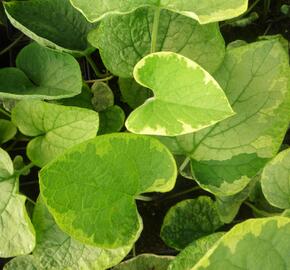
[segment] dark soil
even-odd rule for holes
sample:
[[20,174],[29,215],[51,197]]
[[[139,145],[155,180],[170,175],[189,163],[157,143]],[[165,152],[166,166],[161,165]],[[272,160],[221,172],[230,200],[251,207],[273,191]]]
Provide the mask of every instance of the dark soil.
[[[165,194],[152,194],[155,200],[151,202],[138,202],[138,208],[144,224],[144,229],[139,240],[136,242],[136,253],[151,253],[167,255],[175,255],[176,251],[169,248],[164,244],[159,235],[162,222],[165,215],[169,208],[178,202],[188,198],[193,198],[205,194],[209,195],[206,191],[200,190],[177,197],[172,198],[172,195],[188,189],[196,185],[193,181],[179,177],[175,189],[169,193]],[[290,41],[290,13],[288,17],[279,12],[282,4],[290,4],[290,0],[273,0],[269,11],[264,11],[263,0],[252,10],[259,14],[258,20],[245,27],[233,27],[229,25],[221,23],[221,29],[227,43],[239,39],[249,42],[255,41],[259,36],[280,34]],[[38,171],[35,167],[29,175],[21,178],[20,190],[30,198],[35,201],[39,193],[38,181],[37,175]],[[0,57],[0,67],[15,66],[15,58],[21,48],[22,48],[30,41],[24,36],[21,41],[8,52]],[[7,28],[0,26],[0,51],[7,46],[21,34],[7,22]],[[120,101],[120,94],[117,85],[117,80],[112,80],[110,84],[116,95],[116,103],[120,105],[129,114],[131,109]],[[236,219],[237,222],[253,216],[247,206],[242,206]],[[25,142],[20,142],[13,147],[17,150],[9,153],[13,156],[20,155],[25,156]],[[83,59],[79,60],[86,79],[93,79],[92,72]],[[290,137],[288,133],[285,139],[285,144],[290,144]],[[1,269],[7,260],[0,260],[0,269]],[[99,56],[96,52],[94,58],[101,60]],[[99,69],[105,69],[101,64]],[[8,147],[11,143],[3,146]],[[130,253],[128,257],[133,256]],[[28,205],[30,209],[32,205]],[[230,228],[230,224],[226,229]]]

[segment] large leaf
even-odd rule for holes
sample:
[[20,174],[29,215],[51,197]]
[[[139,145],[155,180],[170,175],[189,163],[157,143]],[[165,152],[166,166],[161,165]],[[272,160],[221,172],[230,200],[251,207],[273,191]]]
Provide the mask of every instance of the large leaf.
[[117,266],[112,269],[115,270],[150,270],[167,270],[168,264],[172,261],[174,257],[170,256],[159,256],[151,254],[142,254],[130,260],[124,262]]
[[45,202],[60,228],[76,239],[84,243],[105,248],[115,248],[130,244],[138,238],[142,229],[142,222],[136,207],[135,200],[140,193],[151,192],[166,192],[172,189],[175,183],[176,175],[176,165],[170,152],[159,142],[153,138],[123,133],[125,134],[113,134],[100,136],[77,146],[68,151],[40,171],[40,190]]
[[176,249],[180,250],[184,248],[189,244],[195,240],[199,238],[210,234],[214,232],[223,225],[219,218],[217,210],[215,205],[211,198],[206,196],[202,196],[195,199],[190,199],[180,202],[171,208],[167,213],[164,220],[161,230],[161,236],[165,243],[170,246]]
[[267,200],[272,205],[279,208],[285,209],[290,208],[290,149],[287,149],[278,154],[272,161],[267,164],[263,171],[261,179],[261,183],[263,192]]
[[[89,39],[90,43],[99,49],[102,59],[106,66],[112,73],[121,77],[132,77],[133,69],[136,63],[143,57],[151,52],[152,32],[154,17],[154,11],[150,8],[142,8],[129,15],[123,16],[114,16],[106,18],[101,22],[100,27],[89,34]],[[192,19],[165,10],[161,12],[156,43],[156,51],[170,51],[175,52],[194,60],[210,72],[216,71],[221,62],[225,53],[225,48],[224,41],[219,30],[218,24],[211,24],[202,26]]]
[[151,54],[144,58],[135,66],[134,73],[134,77],[138,83],[153,90],[155,96],[149,99],[140,107],[131,113],[126,122],[127,129],[133,133],[172,136],[180,135],[194,132],[214,124],[234,114],[222,89],[209,73],[196,63],[178,54],[170,52],[162,52]]
[[190,270],[208,251],[224,234],[223,232],[218,232],[198,239],[194,241],[190,244],[178,254],[174,260],[170,263],[167,270]]
[[275,218],[257,219],[251,219],[236,226],[218,241],[216,245],[211,249],[207,253],[191,270],[204,269],[208,270],[227,269],[237,269],[252,270],[261,269],[266,270],[281,269],[290,269],[290,260],[289,256],[290,244],[289,240],[290,234],[290,218],[276,217]]
[[27,136],[36,137],[29,142],[27,149],[27,155],[35,165],[42,167],[43,166],[67,149],[90,138],[94,138],[97,134],[99,123],[99,118],[96,112],[90,110],[74,107],[70,107],[46,103],[46,102],[34,100],[25,100],[18,103],[12,112],[12,120],[22,133]]
[[14,124],[7,120],[1,119],[0,120],[0,145],[10,140],[16,135],[17,131],[17,130]]
[[101,270],[106,269],[117,264],[125,257],[132,247],[130,245],[116,249],[107,250],[85,245],[75,240],[59,229],[53,218],[48,211],[40,197],[34,209],[33,218],[33,222],[36,232],[36,249],[33,251],[34,261],[40,265],[42,270],[61,269],[71,270],[88,269]]
[[13,164],[8,154],[0,148],[0,257],[10,257],[28,254],[32,251],[35,245],[35,235],[34,230],[25,208],[25,196],[19,195],[18,192],[18,179],[14,172]]
[[0,69],[0,98],[24,99],[25,98],[37,98],[50,100],[53,99],[59,99],[74,96],[81,92],[82,84],[82,80],[80,68],[78,62],[70,55],[42,47],[35,43],[26,46],[17,57],[16,64],[17,68],[6,68]]
[[219,196],[226,196],[233,195],[244,189],[252,178],[265,164],[271,158],[276,155],[288,127],[290,105],[289,104],[289,88],[288,83],[289,73],[288,54],[284,49],[283,45],[277,37],[242,46],[229,46],[223,63],[215,76],[217,80],[225,91],[236,115],[219,123],[214,126],[190,135],[175,138],[179,146],[192,161],[193,174],[202,187]]
[[247,0],[230,0],[226,1],[222,0],[202,1],[196,0],[120,0],[111,0],[108,4],[107,0],[71,0],[72,4],[84,14],[89,21],[98,21],[110,14],[120,14],[129,13],[143,6],[152,6],[170,10],[179,13],[197,20],[201,23],[205,24],[206,23],[225,20],[235,17],[246,11],[248,2]]
[[90,50],[90,46],[87,41],[87,35],[89,31],[93,29],[96,25],[90,24],[81,13],[71,6],[69,0],[31,0],[27,1],[17,1],[3,2],[9,19],[13,26],[17,28],[31,38],[42,45],[70,52],[80,52],[85,53]]

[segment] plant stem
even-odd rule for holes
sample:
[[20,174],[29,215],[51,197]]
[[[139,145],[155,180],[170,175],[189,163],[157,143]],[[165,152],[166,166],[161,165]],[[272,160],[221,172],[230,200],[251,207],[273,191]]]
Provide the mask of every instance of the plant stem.
[[183,191],[176,193],[161,199],[158,201],[163,201],[176,198],[186,194],[202,189],[198,186],[194,186],[196,187],[193,187],[189,189],[187,189]]
[[91,56],[92,55],[86,55],[86,59],[92,68],[94,72],[97,77],[102,77],[103,75],[99,70]]
[[11,114],[3,109],[1,107],[0,109],[0,113],[1,113],[10,118],[11,118]]
[[8,46],[1,51],[0,50],[0,55],[2,55],[7,52],[13,47],[22,39],[24,35],[22,34],[17,38]]
[[160,7],[156,7],[155,9],[153,25],[152,31],[151,42],[151,53],[152,53],[156,52],[156,48],[157,42],[158,33],[160,17],[161,10]]
[[264,21],[265,21],[269,12],[271,4],[271,0],[265,0],[264,5],[264,12],[263,17],[264,15]]
[[148,202],[155,200],[154,199],[150,197],[141,195],[139,195],[136,197],[136,201],[137,200]]
[[100,79],[92,80],[87,80],[84,82],[88,83],[103,82],[109,81],[110,80],[114,78],[114,75],[110,75],[110,76]]
[[16,170],[16,175],[19,175],[17,176],[21,175],[26,171],[32,168],[33,166],[34,168],[34,164],[33,163],[29,163],[29,164],[25,166],[21,169],[17,171]]
[[36,202],[35,202],[31,199],[28,197],[26,197],[27,201],[28,201],[34,205],[36,205]]
[[26,186],[33,185],[38,183],[38,181],[28,181],[30,182],[20,183],[20,186]]
[[190,161],[190,159],[188,156],[184,161],[179,168],[179,171],[182,172],[186,167]]
[[132,250],[132,253],[133,257],[136,257],[136,247],[134,243]]
[[248,206],[250,208],[255,212],[264,217],[272,217],[276,215],[279,215],[279,213],[269,213],[265,211],[259,209],[254,206],[254,205],[247,201],[245,201],[244,204]]

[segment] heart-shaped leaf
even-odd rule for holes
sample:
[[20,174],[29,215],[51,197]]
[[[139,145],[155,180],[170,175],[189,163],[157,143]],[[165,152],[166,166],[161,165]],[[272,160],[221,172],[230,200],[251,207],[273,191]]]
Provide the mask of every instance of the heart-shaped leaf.
[[103,61],[107,68],[114,74],[124,78],[132,77],[133,69],[136,63],[151,52],[151,43],[156,42],[156,51],[169,51],[178,53],[195,61],[209,72],[214,72],[218,67],[222,61],[225,53],[225,46],[223,38],[220,33],[218,24],[200,25],[195,21],[189,18],[165,10],[161,12],[158,28],[156,41],[152,37],[152,33],[154,18],[154,10],[151,8],[142,8],[128,15],[116,16],[112,16],[104,19],[98,28],[90,33],[88,37],[90,43],[99,49]]
[[208,270],[227,269],[243,269],[247,270],[260,269],[266,270],[281,269],[290,269],[290,263],[289,256],[290,244],[289,240],[290,234],[290,219],[282,217],[272,217],[274,218],[254,219],[248,220],[236,226],[220,239],[191,270],[199,270],[204,269]]
[[17,28],[31,38],[42,45],[70,52],[85,53],[93,50],[87,41],[87,35],[97,24],[90,24],[82,14],[72,7],[69,0],[30,0],[28,1],[14,1],[4,2],[5,9],[9,19],[13,26]]
[[82,84],[82,80],[80,68],[78,62],[70,55],[42,47],[36,43],[32,43],[24,48],[18,55],[16,61],[17,68],[6,68],[0,69],[0,98],[24,99],[31,98],[48,99],[46,100],[59,99],[74,96],[81,92]]
[[212,76],[196,63],[180,55],[170,52],[161,52],[148,55],[139,62],[135,67],[134,72],[134,76],[137,82],[146,87],[151,89],[154,93],[154,97],[149,99],[141,106],[131,113],[126,122],[127,129],[133,133],[169,136],[175,136],[194,132],[212,125],[233,115],[234,114],[222,89]]
[[196,133],[175,138],[181,151],[190,158],[194,177],[203,188],[219,196],[231,196],[243,190],[251,180],[264,166],[268,160],[274,157],[279,149],[289,124],[290,105],[289,101],[289,64],[288,53],[284,47],[284,41],[279,37],[274,37],[250,44],[235,44],[229,46],[223,63],[216,73],[215,77],[225,92],[234,110],[236,115],[217,124]]
[[267,164],[263,171],[261,179],[262,189],[265,196],[267,200],[270,204],[274,206],[282,209],[286,209],[290,208],[290,149],[287,149],[278,154],[274,159]]
[[27,149],[27,155],[35,165],[42,167],[57,156],[67,149],[75,145],[84,141],[95,137],[97,133],[99,124],[99,118],[97,113],[91,110],[74,107],[70,107],[46,103],[46,102],[34,100],[25,100],[18,103],[12,112],[12,121],[24,135],[36,137],[29,142]]
[[4,150],[0,148],[0,257],[10,257],[28,254],[32,251],[35,245],[35,233],[32,225],[25,208],[26,197],[18,194],[18,177],[14,173],[13,163],[9,156]]
[[229,0],[225,1],[221,0],[204,1],[196,0],[127,0],[114,0],[109,2],[106,0],[92,0],[88,2],[87,0],[71,0],[72,4],[86,16],[89,21],[96,21],[100,20],[106,16],[112,14],[120,14],[129,13],[143,6],[154,6],[154,7],[166,9],[179,13],[197,20],[201,23],[204,24],[211,22],[226,20],[237,16],[243,13],[247,10],[248,0]]
[[176,175],[176,165],[170,152],[157,140],[150,137],[124,133],[101,136],[74,147],[44,168],[40,171],[40,188],[42,196],[45,202],[60,228],[80,242],[104,248],[116,248],[129,245],[136,241],[142,229],[142,221],[137,211],[135,200],[140,193],[151,192],[166,192],[172,189],[175,183]]
[[7,120],[1,119],[0,120],[0,145],[10,140],[16,135],[17,131],[17,129],[14,124]]
[[161,236],[165,243],[170,246],[178,250],[182,250],[184,248],[189,244],[195,240],[204,236],[211,234],[223,225],[219,218],[217,210],[215,205],[211,198],[205,196],[201,196],[196,199],[190,199],[182,201],[177,204],[170,209],[165,216],[161,230]]

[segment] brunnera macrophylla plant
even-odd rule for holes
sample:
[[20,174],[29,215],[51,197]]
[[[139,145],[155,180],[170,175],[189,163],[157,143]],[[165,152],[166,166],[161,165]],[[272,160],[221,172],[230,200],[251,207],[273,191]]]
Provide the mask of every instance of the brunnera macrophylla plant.
[[[5,269],[109,269],[157,269],[161,270],[226,269],[290,269],[289,173],[289,151],[285,150],[277,155],[288,127],[290,110],[288,43],[280,36],[263,37],[252,43],[238,41],[225,45],[217,23],[240,15],[247,10],[248,0],[213,1],[141,0],[104,1],[100,0],[28,0],[3,2],[5,13],[10,22],[33,41],[20,51],[16,59],[16,66],[0,69],[0,96],[1,100],[0,145],[0,257],[13,259],[6,264]],[[167,245],[180,252],[176,257],[145,254],[119,264],[132,249],[143,229],[142,217],[137,211],[136,200],[144,199],[144,193],[166,193],[174,188],[178,173],[197,183],[206,195],[180,202],[171,208],[166,215],[161,230],[161,237]],[[40,193],[32,214],[25,207],[26,197],[18,190],[22,175],[27,175],[33,166],[40,168],[39,181]],[[233,221],[242,203],[261,202],[276,209],[265,218],[250,219],[234,226]],[[27,140],[26,155],[32,163],[25,165],[19,156],[13,159],[6,144],[20,137]],[[116,77],[123,101],[133,109],[128,116],[115,101],[114,93],[107,82]],[[86,82],[78,61],[81,57],[85,57],[97,77],[90,88]],[[107,71],[102,73],[91,55],[96,49]],[[222,226],[227,223],[233,225],[231,230],[225,232]]]

